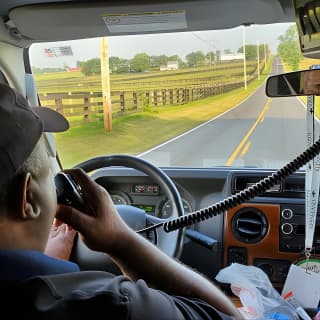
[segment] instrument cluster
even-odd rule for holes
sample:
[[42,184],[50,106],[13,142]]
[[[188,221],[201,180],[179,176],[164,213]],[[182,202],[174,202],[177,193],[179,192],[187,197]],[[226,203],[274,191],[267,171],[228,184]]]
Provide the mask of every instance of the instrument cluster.
[[[173,209],[172,203],[161,190],[160,186],[156,184],[134,184],[136,183],[130,185],[130,188],[127,187],[122,190],[118,189],[109,191],[114,204],[119,205],[129,205],[137,207],[143,210],[147,213],[155,216],[160,218],[167,219],[171,217]],[[185,195],[179,190],[182,197],[182,201],[185,213],[188,213],[194,210],[193,202],[188,195]]]

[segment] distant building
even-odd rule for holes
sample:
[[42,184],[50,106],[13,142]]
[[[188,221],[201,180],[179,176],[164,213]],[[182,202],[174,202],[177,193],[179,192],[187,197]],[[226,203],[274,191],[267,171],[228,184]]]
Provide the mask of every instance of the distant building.
[[177,70],[179,67],[178,61],[168,61],[166,65],[160,65],[160,71],[175,70]]
[[65,70],[69,72],[76,71],[81,71],[81,68],[79,67],[66,67]]
[[239,53],[233,54],[235,53],[231,53],[229,54],[225,54],[221,55],[220,60],[223,61],[239,60],[243,60],[244,59],[244,55],[243,53]]

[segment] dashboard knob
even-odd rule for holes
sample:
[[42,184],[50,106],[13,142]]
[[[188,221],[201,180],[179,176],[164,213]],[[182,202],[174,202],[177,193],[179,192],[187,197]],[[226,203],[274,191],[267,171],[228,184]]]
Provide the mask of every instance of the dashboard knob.
[[284,209],[281,213],[282,217],[285,219],[291,219],[293,217],[293,213],[291,209],[285,208],[287,209]]
[[282,233],[288,235],[292,233],[293,231],[293,225],[289,223],[283,223],[285,224],[281,225],[281,229]]

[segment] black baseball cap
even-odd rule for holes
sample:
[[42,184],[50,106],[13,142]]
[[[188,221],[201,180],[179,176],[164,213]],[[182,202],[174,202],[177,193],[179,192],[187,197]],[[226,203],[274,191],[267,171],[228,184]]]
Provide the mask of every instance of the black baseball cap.
[[19,93],[5,84],[0,84],[0,185],[9,181],[28,158],[41,136],[43,132],[61,132],[69,129],[69,123],[65,117],[52,109],[43,107],[30,107],[26,99]]

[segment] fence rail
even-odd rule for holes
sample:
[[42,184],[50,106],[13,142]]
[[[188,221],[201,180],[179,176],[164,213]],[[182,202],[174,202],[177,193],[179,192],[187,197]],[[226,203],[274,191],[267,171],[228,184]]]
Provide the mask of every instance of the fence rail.
[[[147,107],[163,107],[171,105],[180,105],[228,92],[243,86],[243,80],[238,82],[223,84],[205,84],[186,87],[162,89],[150,90],[142,90],[136,91],[132,90],[122,91],[111,91],[111,99],[113,116],[118,116],[132,112],[140,111]],[[42,105],[47,106],[55,110],[68,117],[77,116],[82,116],[84,121],[88,122],[93,120],[103,113],[103,108],[102,93],[98,91],[92,91],[90,92],[68,92],[41,94],[39,96]],[[256,73],[251,73],[251,77],[249,77],[248,84],[257,78]]]

